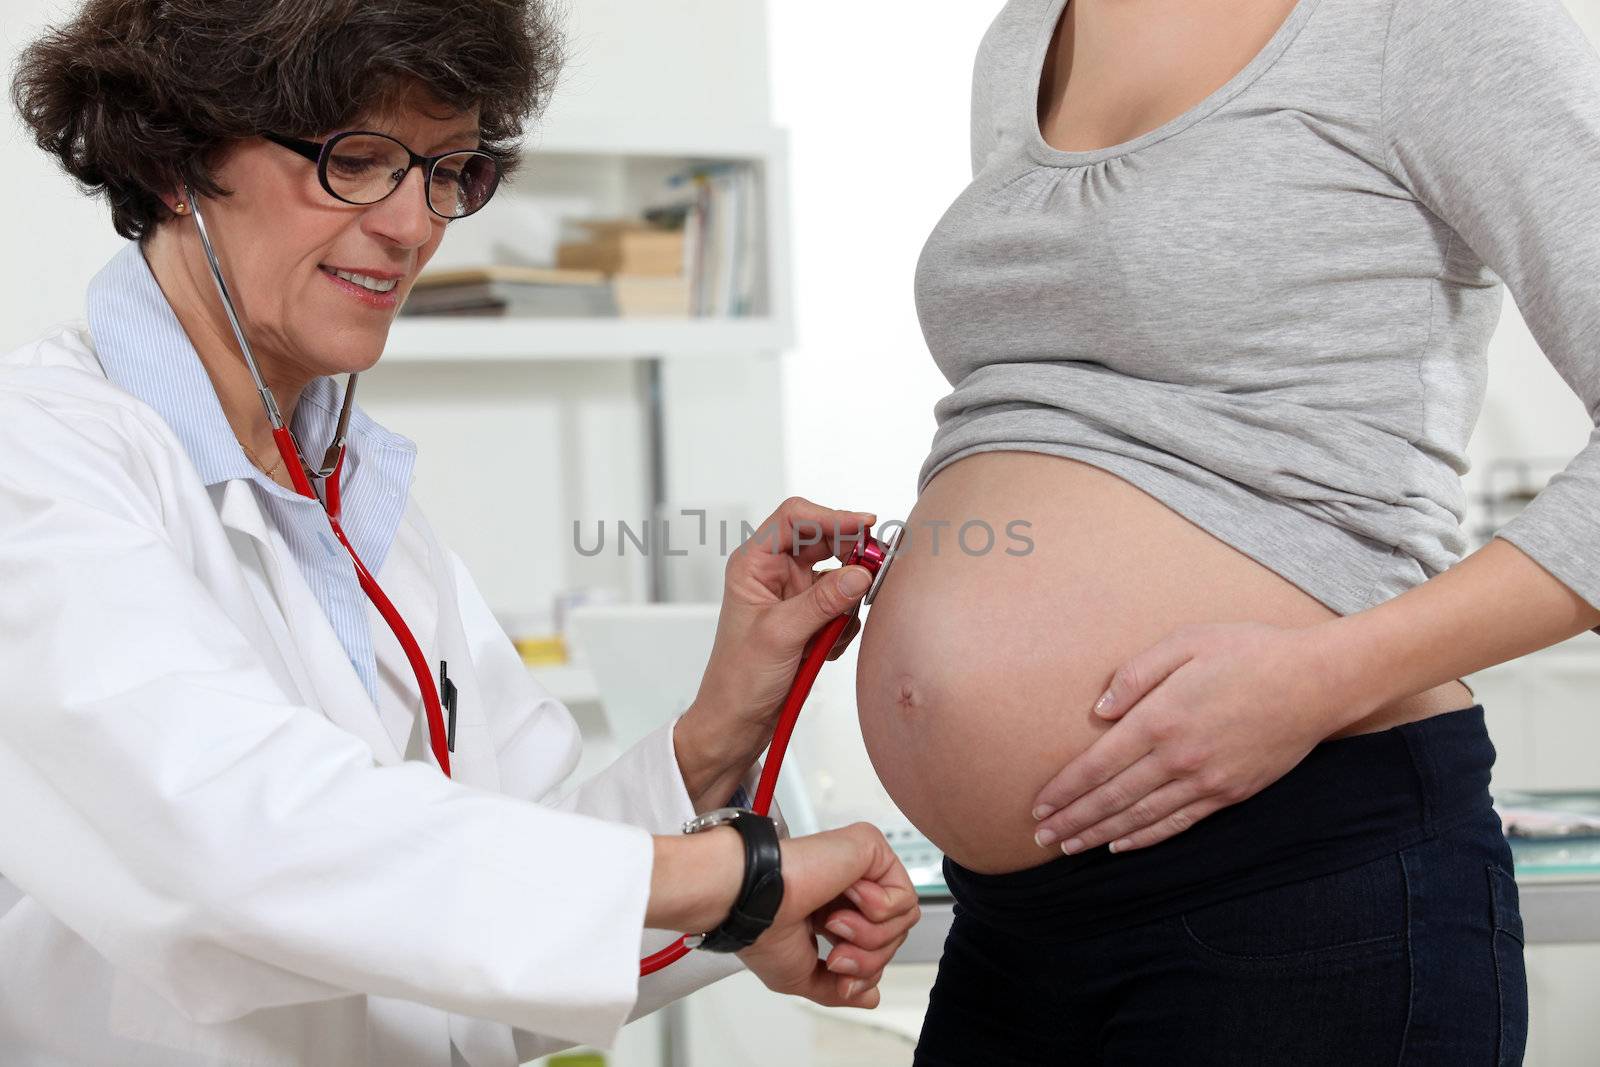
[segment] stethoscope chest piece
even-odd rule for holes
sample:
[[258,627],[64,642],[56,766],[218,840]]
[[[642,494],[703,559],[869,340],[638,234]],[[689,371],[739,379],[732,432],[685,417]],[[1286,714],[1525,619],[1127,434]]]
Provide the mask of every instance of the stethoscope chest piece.
[[875,573],[871,584],[863,600],[864,605],[870,606],[878,593],[897,553],[896,549],[901,538],[902,527],[896,526],[881,543],[882,560]]

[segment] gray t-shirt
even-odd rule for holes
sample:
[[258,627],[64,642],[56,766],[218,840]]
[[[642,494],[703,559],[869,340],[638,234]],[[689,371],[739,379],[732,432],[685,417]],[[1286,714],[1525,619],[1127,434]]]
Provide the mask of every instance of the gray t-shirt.
[[[1485,395],[1487,345],[1501,310],[1504,280],[1547,359],[1600,419],[1600,58],[1558,0],[1300,0],[1268,44],[1237,75],[1184,114],[1126,143],[1094,151],[1057,151],[1042,141],[1035,111],[1040,71],[1065,0],[1009,0],[984,37],[976,60],[972,112],[973,179],[929,236],[915,276],[918,314],[933,357],[954,390],[934,407],[938,426],[917,490],[954,459],[985,450],[1022,450],[1077,458],[1122,477],[1344,615],[1379,604],[1449,567],[1462,556],[1466,447]],[[1498,533],[1600,609],[1600,428],[1582,453]]]

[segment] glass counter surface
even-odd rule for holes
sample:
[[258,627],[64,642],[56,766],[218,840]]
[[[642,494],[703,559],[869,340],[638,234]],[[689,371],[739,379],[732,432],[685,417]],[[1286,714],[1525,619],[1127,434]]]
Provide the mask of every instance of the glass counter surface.
[[[1600,880],[1600,831],[1591,829],[1553,837],[1522,836],[1513,828],[1508,833],[1519,882],[1558,880]],[[1600,792],[1540,792],[1504,791],[1496,794],[1496,805],[1503,813],[1520,809],[1552,814],[1563,813],[1589,817],[1600,827]]]

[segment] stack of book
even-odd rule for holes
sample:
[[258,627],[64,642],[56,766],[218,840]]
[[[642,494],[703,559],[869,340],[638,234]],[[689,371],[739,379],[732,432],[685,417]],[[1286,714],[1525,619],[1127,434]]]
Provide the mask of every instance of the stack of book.
[[556,269],[505,265],[428,272],[417,279],[400,313],[407,315],[495,315],[568,318],[616,316],[618,310],[612,287],[603,272],[592,270]]
[[753,314],[763,278],[759,194],[755,168],[745,163],[694,165],[668,182],[677,192],[671,202],[648,209],[641,218],[578,221],[584,236],[558,245],[554,267],[498,265],[429,272],[417,280],[401,312],[406,315],[493,315],[574,318],[613,317],[739,317]]
[[691,287],[686,272],[686,232],[681,228],[665,228],[644,220],[589,220],[578,224],[587,232],[586,239],[560,244],[556,258],[558,268],[599,271],[609,277],[617,312],[624,316],[684,317],[691,311]]

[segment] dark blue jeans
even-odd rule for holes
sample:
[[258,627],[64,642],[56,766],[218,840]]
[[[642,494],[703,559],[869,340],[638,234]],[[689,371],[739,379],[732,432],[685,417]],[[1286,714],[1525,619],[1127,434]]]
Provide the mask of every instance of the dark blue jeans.
[[[1477,705],[1395,730],[1327,743],[1267,790],[1165,843],[1121,856],[1070,857],[1011,874],[983,875],[945,864],[957,905],[913,1062],[919,1067],[942,1065],[1265,1065],[1295,1067],[1387,1065],[1474,1067],[1521,1063],[1528,1022],[1522,927],[1510,852],[1488,799],[1487,771],[1493,755]],[[1336,833],[1341,820],[1317,814],[1337,781],[1352,799],[1352,833]],[[1105,872],[1121,895],[1148,910],[1104,907]],[[1118,913],[1112,926],[1081,908]],[[1229,848],[1250,867],[1231,866]],[[1162,851],[1190,834],[1195,841]]]

